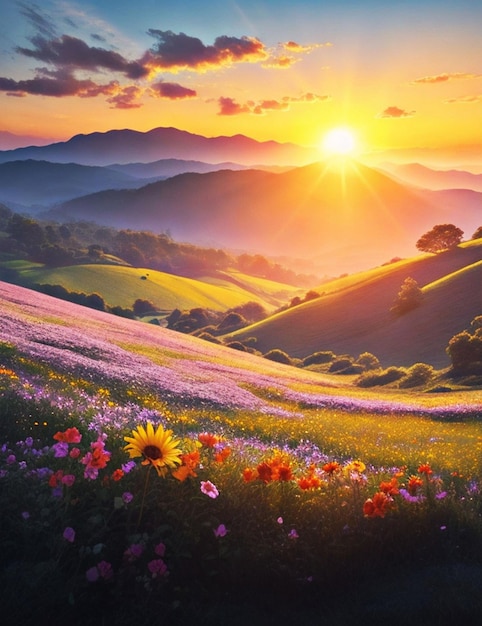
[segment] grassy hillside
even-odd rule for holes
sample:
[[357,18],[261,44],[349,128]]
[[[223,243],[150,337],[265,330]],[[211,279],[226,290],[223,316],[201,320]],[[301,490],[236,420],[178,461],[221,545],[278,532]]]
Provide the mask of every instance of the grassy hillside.
[[[233,334],[238,339],[256,336],[258,349],[263,352],[273,348],[280,348],[292,356],[304,357],[318,350],[331,350],[337,354],[347,353],[356,356],[365,351],[375,354],[383,364],[408,366],[417,362],[425,362],[440,368],[449,364],[445,349],[450,338],[470,325],[471,320],[482,313],[482,296],[480,288],[482,281],[482,240],[464,243],[453,251],[437,255],[423,255],[324,284],[317,291],[325,293],[321,298],[288,310]],[[406,277],[414,278],[425,293],[421,307],[399,317],[389,311]]]
[[257,301],[269,311],[275,309],[294,295],[299,294],[299,289],[286,285],[252,277],[243,274],[226,272],[200,280],[186,278],[153,270],[120,266],[91,264],[70,266],[58,268],[46,268],[41,266],[18,269],[22,283],[28,286],[35,283],[46,284],[59,284],[71,291],[100,294],[108,305],[131,308],[136,299],[149,300],[161,310],[170,311],[175,308],[188,309],[199,307],[222,311],[250,301]]

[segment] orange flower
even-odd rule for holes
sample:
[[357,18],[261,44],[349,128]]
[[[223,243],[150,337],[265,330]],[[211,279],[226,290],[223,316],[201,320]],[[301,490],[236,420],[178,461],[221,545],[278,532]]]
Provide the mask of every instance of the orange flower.
[[198,439],[202,445],[209,448],[213,448],[218,442],[219,444],[220,439],[219,437],[211,433],[210,433],[205,432],[198,435]]
[[258,478],[258,474],[256,470],[251,468],[245,468],[242,473],[244,482],[251,482]]
[[112,474],[111,478],[115,481],[119,481],[124,475],[124,471],[121,469],[116,469]]
[[330,462],[326,463],[321,467],[323,471],[331,476],[335,473],[340,471],[341,467],[339,463],[335,461]]
[[225,447],[214,455],[214,461],[220,463],[222,463],[227,459],[231,452],[231,450],[229,447]]
[[418,473],[423,474],[425,474],[427,477],[433,473],[433,472],[429,464],[421,464],[418,468]]
[[298,486],[303,490],[317,489],[317,488],[321,487],[322,483],[321,479],[313,473],[311,473],[306,476],[299,478],[297,481]]
[[423,486],[423,482],[421,478],[416,476],[411,476],[408,482],[407,489],[410,495],[416,495],[417,490]]
[[373,497],[366,500],[363,507],[363,511],[365,516],[374,518],[375,517],[385,517],[386,513],[392,508],[393,502],[392,498],[382,491],[376,493]]
[[393,496],[391,495],[396,495],[399,493],[398,486],[398,481],[396,477],[394,477],[389,481],[382,481],[379,486],[380,490],[388,495]]
[[266,483],[267,483],[273,480],[273,469],[270,463],[266,462],[262,462],[257,466],[257,470],[258,478]]
[[181,455],[181,460],[182,464],[179,468],[172,472],[172,475],[181,482],[187,479],[188,476],[196,477],[197,473],[194,471],[199,463],[200,459],[200,454],[198,450]]

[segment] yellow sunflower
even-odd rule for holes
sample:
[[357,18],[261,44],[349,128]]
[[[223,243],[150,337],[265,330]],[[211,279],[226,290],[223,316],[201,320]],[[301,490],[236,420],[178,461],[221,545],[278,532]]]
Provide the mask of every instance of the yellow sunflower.
[[167,468],[172,468],[181,463],[181,450],[177,447],[180,442],[173,438],[173,434],[171,430],[164,430],[163,426],[159,425],[155,431],[152,424],[148,422],[145,429],[141,424],[132,433],[133,437],[123,437],[129,443],[123,449],[129,454],[130,458],[145,457],[141,464],[146,465],[150,464],[154,466],[159,476],[163,476]]

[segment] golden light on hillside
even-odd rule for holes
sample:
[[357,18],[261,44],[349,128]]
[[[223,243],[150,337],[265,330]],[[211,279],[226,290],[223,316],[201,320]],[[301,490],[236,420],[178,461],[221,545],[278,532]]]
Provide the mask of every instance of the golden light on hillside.
[[355,132],[351,129],[347,127],[339,127],[329,130],[323,137],[320,144],[320,148],[323,153],[328,156],[353,156],[357,147],[357,142]]

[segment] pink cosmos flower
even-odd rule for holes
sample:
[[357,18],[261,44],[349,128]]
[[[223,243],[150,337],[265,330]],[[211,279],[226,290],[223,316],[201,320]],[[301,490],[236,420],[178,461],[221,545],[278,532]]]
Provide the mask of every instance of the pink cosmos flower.
[[213,499],[217,498],[219,496],[219,492],[216,486],[210,481],[201,481],[201,492]]

